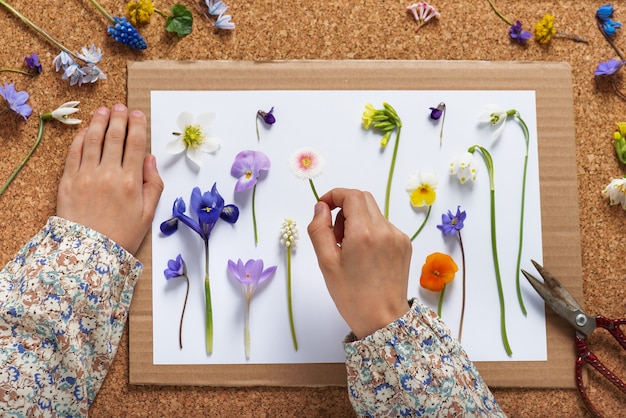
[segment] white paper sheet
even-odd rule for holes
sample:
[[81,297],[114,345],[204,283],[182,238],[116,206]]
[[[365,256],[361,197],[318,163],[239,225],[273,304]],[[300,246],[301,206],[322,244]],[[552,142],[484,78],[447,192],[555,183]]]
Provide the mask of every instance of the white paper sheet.
[[[391,195],[390,220],[410,237],[426,216],[426,208],[412,209],[405,187],[409,174],[417,169],[435,171],[438,178],[437,197],[426,226],[414,242],[408,297],[417,297],[436,311],[439,294],[419,288],[420,270],[428,254],[438,251],[450,254],[461,268],[461,254],[456,237],[444,237],[436,225],[441,223],[441,214],[460,206],[468,213],[462,233],[466,265],[466,304],[462,345],[474,361],[546,361],[546,334],[543,302],[522,276],[522,289],[528,315],[522,315],[515,292],[515,271],[519,234],[522,174],[525,148],[523,133],[518,123],[510,118],[502,136],[496,142],[491,139],[493,127],[476,121],[485,104],[518,110],[531,131],[527,179],[522,267],[532,272],[531,259],[542,261],[542,248],[535,97],[535,91],[153,91],[151,95],[151,146],[166,186],[153,223],[153,323],[155,364],[246,364],[344,362],[341,341],[349,331],[328,294],[306,228],[311,219],[315,200],[307,181],[296,178],[288,168],[288,157],[297,149],[306,145],[317,149],[327,160],[325,172],[313,181],[320,195],[336,186],[370,190],[382,208],[395,135],[385,150],[380,147],[381,133],[363,128],[361,118],[366,102],[379,109],[385,101],[397,110],[403,124]],[[161,222],[171,216],[173,200],[183,196],[189,210],[189,197],[195,185],[207,192],[215,182],[226,203],[234,203],[240,207],[240,220],[233,226],[219,220],[210,239],[210,268],[214,323],[214,354],[206,355],[204,340],[204,251],[202,239],[183,225],[175,235],[163,238],[158,229]],[[447,172],[451,159],[476,143],[487,148],[494,160],[498,252],[506,306],[506,324],[513,356],[506,355],[500,333],[500,313],[490,240],[490,200],[488,171],[478,152],[478,181],[462,184]],[[207,112],[217,113],[211,131],[223,141],[217,153],[203,155],[203,167],[198,170],[184,155],[167,155],[164,145],[172,139],[178,115],[185,110],[195,116]],[[239,283],[227,273],[227,260],[263,259],[266,266],[278,265],[276,275],[258,288],[252,300],[250,321],[251,355],[247,361],[244,354],[243,326],[245,302]],[[260,150],[269,156],[273,166],[258,184],[255,201],[260,244],[254,245],[250,191],[234,194],[236,179],[229,174],[235,155],[242,150]],[[279,243],[279,227],[286,216],[296,219],[301,236],[292,260],[294,318],[300,350],[294,351],[288,323],[285,252]],[[178,349],[178,330],[185,289],[184,279],[165,280],[163,273],[168,260],[181,253],[186,261],[191,287],[183,325],[183,350]],[[458,333],[461,301],[462,270],[446,288],[442,316],[454,335]],[[260,123],[261,142],[256,141],[255,120],[257,110],[268,110],[273,106],[277,122],[270,129]],[[441,148],[438,139],[442,121],[429,120],[429,108],[445,101],[447,108]]]

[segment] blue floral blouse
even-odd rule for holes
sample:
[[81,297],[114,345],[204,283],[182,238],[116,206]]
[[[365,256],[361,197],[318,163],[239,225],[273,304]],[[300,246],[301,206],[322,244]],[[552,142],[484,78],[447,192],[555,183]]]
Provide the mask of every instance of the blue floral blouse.
[[58,217],[51,217],[44,228],[19,251],[16,257],[0,271],[0,417],[85,416],[103,381],[116,352],[126,321],[135,283],[142,270],[141,264],[129,253],[117,244],[93,230]]

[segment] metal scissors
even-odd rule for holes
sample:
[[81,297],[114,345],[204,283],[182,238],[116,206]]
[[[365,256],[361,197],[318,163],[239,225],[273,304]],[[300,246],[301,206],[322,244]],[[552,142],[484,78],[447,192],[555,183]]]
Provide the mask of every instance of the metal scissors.
[[604,328],[614,337],[624,350],[626,350],[626,337],[619,326],[626,324],[626,318],[618,319],[610,319],[601,315],[595,316],[590,316],[585,313],[581,306],[561,283],[543,267],[533,260],[531,261],[543,279],[543,283],[524,270],[521,270],[524,275],[550,308],[567,321],[575,330],[575,341],[577,357],[575,368],[576,385],[583,400],[592,413],[599,417],[602,416],[591,402],[583,384],[582,373],[585,362],[594,368],[620,390],[626,394],[626,383],[609,370],[605,366],[587,346],[587,337],[597,328]]

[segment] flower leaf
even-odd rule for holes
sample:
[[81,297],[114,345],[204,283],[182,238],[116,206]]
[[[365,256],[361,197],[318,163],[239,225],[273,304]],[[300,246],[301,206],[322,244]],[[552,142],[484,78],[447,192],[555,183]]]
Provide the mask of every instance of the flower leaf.
[[181,4],[177,4],[172,7],[171,11],[172,15],[168,17],[166,23],[165,27],[168,32],[175,32],[180,39],[188,35],[192,32],[193,18],[192,14],[186,7]]

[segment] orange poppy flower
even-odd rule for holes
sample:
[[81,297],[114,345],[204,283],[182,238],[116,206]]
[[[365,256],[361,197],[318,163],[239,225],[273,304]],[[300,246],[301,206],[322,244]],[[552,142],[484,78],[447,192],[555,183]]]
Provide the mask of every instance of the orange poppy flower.
[[420,279],[420,285],[429,290],[437,292],[443,290],[445,285],[453,280],[456,272],[458,271],[458,267],[452,257],[446,254],[438,252],[435,252],[427,256],[426,261],[422,268],[422,273]]

